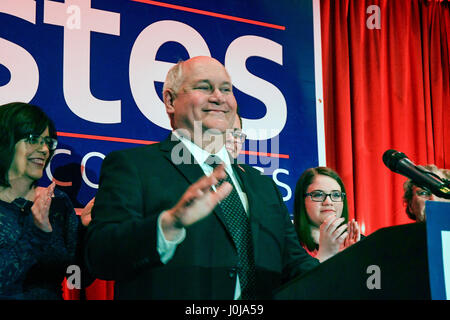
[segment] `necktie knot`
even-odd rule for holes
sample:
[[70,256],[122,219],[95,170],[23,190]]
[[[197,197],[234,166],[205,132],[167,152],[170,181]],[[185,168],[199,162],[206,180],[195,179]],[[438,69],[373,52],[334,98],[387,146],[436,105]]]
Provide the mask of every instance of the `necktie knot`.
[[212,167],[214,169],[223,162],[220,157],[219,157],[215,155],[211,155],[206,159],[205,163]]

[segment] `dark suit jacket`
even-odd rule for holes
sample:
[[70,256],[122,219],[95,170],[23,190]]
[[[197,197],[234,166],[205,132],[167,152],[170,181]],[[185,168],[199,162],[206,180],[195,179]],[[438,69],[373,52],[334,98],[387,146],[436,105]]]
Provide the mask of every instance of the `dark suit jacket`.
[[[193,163],[193,157],[179,141],[171,141],[170,137],[162,143],[125,150],[112,152],[103,161],[100,178],[100,184],[92,213],[93,217],[86,236],[86,262],[93,275],[101,279],[115,280],[115,299],[233,299],[236,282],[238,256],[231,237],[223,223],[219,205],[209,216],[186,229],[186,238],[177,248],[173,257],[166,265],[162,264],[156,248],[157,240],[157,219],[160,213],[173,207],[191,184],[197,181],[204,173],[198,164],[175,164],[171,159],[172,152],[182,155]],[[286,281],[316,266],[320,263],[308,255],[299,243],[288,213],[281,196],[273,180],[248,165],[233,166],[242,183],[249,202],[249,211],[257,272],[257,289],[260,299],[272,298],[272,291]]]

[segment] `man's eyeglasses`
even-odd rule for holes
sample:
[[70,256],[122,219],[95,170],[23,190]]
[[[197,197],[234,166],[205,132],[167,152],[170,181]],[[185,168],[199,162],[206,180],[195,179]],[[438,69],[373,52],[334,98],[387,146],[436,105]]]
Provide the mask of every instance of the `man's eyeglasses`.
[[35,134],[31,134],[24,140],[28,143],[33,146],[38,144],[42,146],[45,143],[49,149],[50,150],[55,150],[57,146],[58,142],[56,139],[49,137],[42,137],[39,135]]
[[342,202],[345,197],[345,193],[337,190],[334,190],[329,193],[325,193],[324,191],[320,190],[315,190],[313,191],[305,194],[305,196],[309,196],[313,202],[323,202],[329,196],[332,201],[335,202]]
[[242,144],[246,139],[247,134],[243,133],[241,129],[234,129],[231,133],[233,137],[233,138],[241,142]]
[[422,189],[417,189],[415,192],[417,196],[422,197],[420,198],[430,199],[432,195],[432,193],[430,191]]

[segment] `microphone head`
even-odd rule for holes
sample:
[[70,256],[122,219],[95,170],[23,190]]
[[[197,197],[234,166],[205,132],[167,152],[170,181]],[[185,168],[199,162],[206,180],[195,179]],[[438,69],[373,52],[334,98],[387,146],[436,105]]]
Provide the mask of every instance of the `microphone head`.
[[403,153],[392,149],[388,149],[383,155],[382,160],[383,158],[383,163],[391,170],[395,172],[397,172],[397,165],[399,161],[406,158],[407,160],[407,156]]

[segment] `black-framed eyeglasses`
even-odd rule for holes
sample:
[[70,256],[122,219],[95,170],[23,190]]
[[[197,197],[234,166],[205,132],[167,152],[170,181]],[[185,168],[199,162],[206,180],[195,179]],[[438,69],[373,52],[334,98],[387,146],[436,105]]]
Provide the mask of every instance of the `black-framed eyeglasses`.
[[324,191],[320,190],[315,190],[305,194],[305,197],[308,196],[310,197],[312,201],[319,202],[323,202],[329,196],[332,201],[335,202],[342,202],[345,198],[345,193],[338,190],[334,190],[329,193],[325,193]]
[[39,135],[35,134],[31,134],[24,140],[28,143],[33,146],[38,144],[41,146],[45,143],[49,149],[50,150],[55,150],[57,146],[58,142],[56,139],[49,137],[42,137]]
[[242,144],[246,139],[247,135],[244,133],[243,133],[241,129],[239,129],[235,128],[232,132],[232,136],[237,140],[239,140]]

